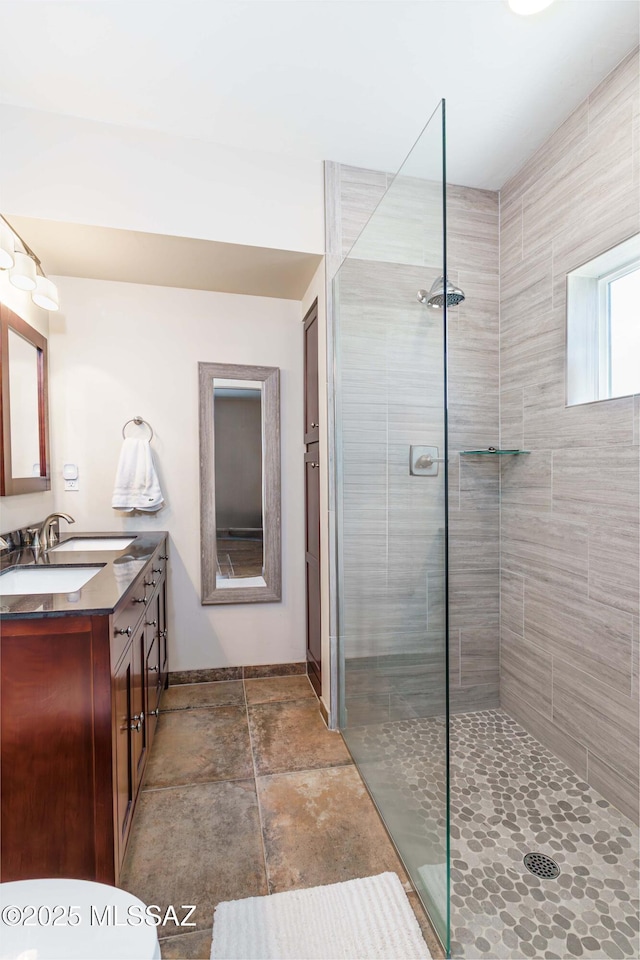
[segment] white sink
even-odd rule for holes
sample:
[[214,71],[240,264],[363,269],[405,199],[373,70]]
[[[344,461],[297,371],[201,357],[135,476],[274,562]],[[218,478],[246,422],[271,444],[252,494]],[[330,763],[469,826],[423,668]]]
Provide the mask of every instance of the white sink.
[[94,551],[121,551],[130,545],[136,537],[125,538],[119,537],[84,538],[80,537],[76,537],[64,541],[49,550],[48,552]]
[[56,567],[27,566],[10,570],[0,576],[0,596],[64,593],[71,593],[77,591],[100,572],[103,566],[79,567]]

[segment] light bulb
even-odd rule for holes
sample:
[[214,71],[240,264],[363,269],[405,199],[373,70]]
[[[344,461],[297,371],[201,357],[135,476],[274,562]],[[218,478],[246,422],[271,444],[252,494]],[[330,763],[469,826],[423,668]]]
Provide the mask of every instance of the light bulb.
[[32,293],[32,300],[38,306],[49,311],[57,311],[59,308],[59,299],[57,287],[51,280],[43,276],[38,276],[36,280],[36,287]]
[[550,6],[553,0],[508,0],[509,6],[513,12],[522,15],[529,15],[537,13]]
[[11,284],[17,288],[24,291],[33,291],[36,287],[36,266],[35,262],[27,253],[17,252],[14,255],[14,265],[9,271],[9,279]]

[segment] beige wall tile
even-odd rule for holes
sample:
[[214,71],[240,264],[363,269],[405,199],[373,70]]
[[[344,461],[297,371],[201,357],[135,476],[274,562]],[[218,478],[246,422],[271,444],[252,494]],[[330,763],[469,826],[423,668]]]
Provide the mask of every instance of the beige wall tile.
[[628,696],[631,692],[632,652],[632,624],[631,615],[586,598],[580,591],[573,592],[568,586],[559,587],[552,583],[541,584],[527,578],[524,590],[524,635],[526,639],[553,655],[569,662],[610,686],[609,696],[615,696],[617,690]]
[[460,630],[460,682],[462,687],[484,684],[499,684],[499,631],[494,627],[485,628],[476,626],[468,626]]
[[625,202],[633,182],[632,149],[632,110],[629,104],[625,109],[618,110],[576,146],[575,150],[567,154],[545,174],[539,177],[523,198],[523,249],[525,257],[573,221],[586,223],[600,211]]
[[555,450],[553,454],[553,514],[622,523],[637,528],[640,520],[640,504],[638,495],[640,475],[640,451],[632,446],[608,447],[599,447],[597,459],[599,467],[594,463],[594,450],[586,448]]
[[504,457],[501,461],[501,504],[524,512],[546,513],[552,510],[552,451],[540,449],[523,456]]
[[578,406],[565,407],[564,379],[548,380],[524,387],[524,441],[526,449],[606,446],[616,444],[630,445],[633,433],[633,399],[629,397]]
[[503,567],[501,571],[500,581],[501,625],[517,636],[524,637],[524,579],[522,575],[513,573]]
[[623,813],[635,823],[639,822],[640,815],[638,781],[626,779],[618,771],[591,751],[588,752],[588,770],[586,778],[589,783]]
[[483,569],[451,571],[449,578],[450,624],[453,629],[471,624],[486,626],[497,626],[499,621],[499,579],[498,570]]
[[512,572],[524,576],[526,580],[534,580],[543,585],[549,583],[577,590],[586,597],[588,580],[588,528],[583,522],[562,520],[545,513],[531,514],[502,505],[501,549],[502,565]]
[[576,667],[573,663],[554,658],[553,673],[553,718],[569,735],[583,743],[589,751],[601,757],[606,756],[613,769],[634,783],[638,778],[639,737],[638,732],[638,702],[619,692],[613,695],[610,687]]
[[588,101],[584,100],[536,152],[533,156],[502,188],[501,195],[507,201],[523,194],[570,152],[580,145],[588,133]]
[[552,660],[550,655],[539,647],[503,628],[501,635],[500,664],[500,687],[507,694],[514,698],[523,700],[540,713],[549,718],[552,716]]
[[500,446],[504,449],[524,449],[523,428],[523,389],[520,385],[506,390],[501,388],[500,397]]
[[566,762],[577,774],[587,780],[587,748],[577,740],[572,738],[559,726],[520,697],[515,685],[509,689],[501,685],[500,700],[502,708],[521,724],[530,734],[540,741],[544,746]]
[[637,49],[625,58],[594,90],[587,99],[589,131],[594,131],[600,123],[607,123],[613,107],[618,103],[622,106],[630,105],[637,115],[640,110],[640,63]]

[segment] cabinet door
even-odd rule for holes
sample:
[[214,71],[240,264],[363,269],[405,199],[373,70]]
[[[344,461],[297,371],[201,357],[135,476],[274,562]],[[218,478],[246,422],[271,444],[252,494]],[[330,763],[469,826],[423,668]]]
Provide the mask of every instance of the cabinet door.
[[136,786],[136,776],[134,764],[135,740],[139,735],[136,729],[139,719],[134,719],[134,671],[133,658],[134,647],[131,643],[113,677],[113,692],[116,762],[116,775],[115,796],[117,835],[118,861],[122,865],[131,822]]
[[134,796],[136,795],[141,781],[147,757],[147,720],[145,712],[144,671],[146,657],[145,642],[145,626],[144,617],[135,633],[132,642],[133,653],[132,658],[132,719],[134,723],[132,740],[134,771]]
[[167,592],[166,573],[161,580],[158,593],[158,627],[160,670],[161,690],[166,686],[168,675],[168,628],[167,605]]
[[152,744],[158,715],[161,686],[160,663],[160,648],[158,631],[157,602],[155,597],[150,606],[150,611],[153,615],[151,619],[147,621],[145,629],[145,663],[144,668],[145,690],[145,711],[146,745],[149,750]]
[[307,657],[309,678],[319,696],[321,692],[321,649],[320,574],[320,522],[319,443],[310,444],[304,458],[305,462],[306,532],[306,552],[305,556],[306,574],[307,624]]
[[304,372],[305,394],[305,428],[304,443],[308,444],[317,441],[319,437],[319,387],[318,364],[318,325],[317,321],[318,313],[316,301],[306,316],[304,322]]

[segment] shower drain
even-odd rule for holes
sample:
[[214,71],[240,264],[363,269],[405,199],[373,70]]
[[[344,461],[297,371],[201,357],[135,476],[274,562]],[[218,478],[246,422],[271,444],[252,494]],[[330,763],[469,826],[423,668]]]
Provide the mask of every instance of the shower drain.
[[524,858],[524,863],[527,869],[533,874],[544,879],[552,879],[557,877],[560,873],[560,869],[557,863],[553,859],[546,855],[538,853],[529,853]]

